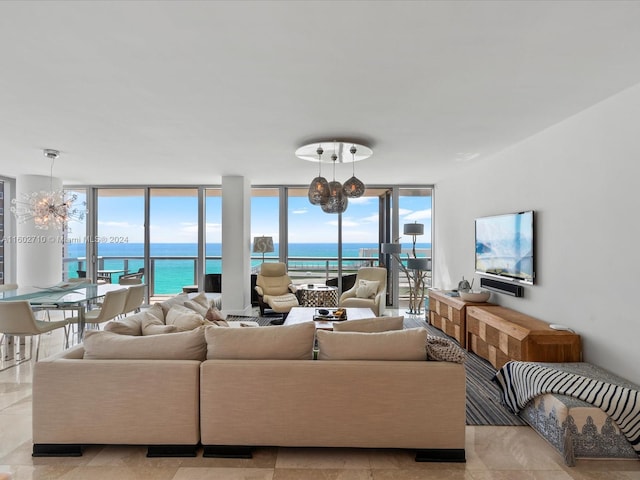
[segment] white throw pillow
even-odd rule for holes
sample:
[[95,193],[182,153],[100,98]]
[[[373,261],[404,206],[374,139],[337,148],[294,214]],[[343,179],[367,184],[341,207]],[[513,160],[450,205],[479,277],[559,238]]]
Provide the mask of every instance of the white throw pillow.
[[142,335],[144,336],[178,332],[176,325],[165,325],[162,320],[159,319],[155,316],[145,311],[146,312],[142,312],[141,327]]
[[356,289],[356,298],[374,298],[377,292],[380,282],[378,281],[360,280]]
[[174,325],[178,331],[183,331],[192,330],[206,324],[204,318],[198,313],[182,305],[173,305],[167,313],[165,320],[166,325]]
[[134,315],[117,320],[110,321],[104,326],[104,330],[122,335],[138,336],[142,336],[142,324],[143,314],[139,313]]

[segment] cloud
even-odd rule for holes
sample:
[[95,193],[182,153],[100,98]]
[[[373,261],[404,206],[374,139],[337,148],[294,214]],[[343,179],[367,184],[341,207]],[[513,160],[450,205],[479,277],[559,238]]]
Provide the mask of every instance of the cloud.
[[374,201],[378,202],[378,197],[374,197],[368,196],[370,197],[362,196],[364,197],[353,198],[349,198],[349,204],[356,204],[363,205],[371,203]]
[[406,221],[414,221],[430,219],[431,217],[431,209],[424,209],[426,210],[421,210],[415,211],[405,216],[404,219]]
[[399,211],[399,216],[401,217],[408,214],[412,212],[412,210],[407,209],[399,208],[398,213]]
[[[344,218],[342,224],[344,229],[344,227],[350,228],[352,227],[356,227],[360,226],[360,222],[355,221],[351,220],[344,220]],[[337,226],[337,221],[336,224]]]
[[377,223],[379,218],[379,216],[376,212],[376,214],[373,214],[367,217],[362,218],[361,221],[364,223]]
[[294,210],[293,209],[292,214],[304,214],[308,213],[308,209],[304,208],[300,209]]
[[102,227],[106,227],[129,228],[139,228],[142,226],[141,225],[129,223],[130,222],[116,221],[98,221],[98,225]]

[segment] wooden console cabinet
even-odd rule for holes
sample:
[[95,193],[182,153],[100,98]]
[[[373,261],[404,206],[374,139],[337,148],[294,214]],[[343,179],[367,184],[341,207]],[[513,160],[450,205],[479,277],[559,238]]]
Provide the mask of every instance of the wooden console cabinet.
[[581,341],[580,336],[572,332],[552,329],[547,322],[529,316],[504,307],[495,306],[472,306],[467,308],[466,316],[467,340],[467,349],[488,360],[497,369],[501,368],[505,363],[511,360],[542,362],[574,362],[581,361]]
[[428,292],[429,296],[429,323],[442,331],[457,340],[461,347],[466,348],[466,307],[476,305],[491,305],[487,303],[480,303],[463,301],[461,298],[448,296],[446,291],[430,289]]

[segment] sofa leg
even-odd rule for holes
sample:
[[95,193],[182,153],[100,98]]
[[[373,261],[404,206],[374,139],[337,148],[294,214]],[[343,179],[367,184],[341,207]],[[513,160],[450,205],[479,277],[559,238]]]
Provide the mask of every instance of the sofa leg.
[[73,457],[82,456],[82,446],[77,444],[33,444],[32,457]]
[[147,457],[151,458],[160,457],[197,457],[197,445],[148,445]]
[[421,449],[416,451],[415,462],[441,462],[462,463],[466,463],[465,453],[465,449]]
[[203,457],[220,458],[231,458],[252,459],[252,448],[247,446],[238,446],[216,445],[205,445],[204,448]]

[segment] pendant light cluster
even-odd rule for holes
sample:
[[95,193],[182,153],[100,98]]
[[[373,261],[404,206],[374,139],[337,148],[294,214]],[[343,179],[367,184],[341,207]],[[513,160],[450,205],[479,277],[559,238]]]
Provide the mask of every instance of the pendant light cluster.
[[[319,162],[318,176],[313,179],[309,185],[308,196],[309,202],[313,205],[320,205],[324,213],[342,213],[348,208],[348,199],[361,197],[365,192],[366,188],[363,182],[355,176],[355,162],[367,158],[373,154],[370,148],[352,143],[349,149],[352,165],[352,176],[343,184],[335,180],[336,163],[344,163],[343,155],[346,143],[334,141],[331,159],[333,166],[333,180],[330,182],[322,176],[321,170],[322,158],[324,151],[322,144],[310,144],[299,148],[296,152],[297,157],[307,160]],[[310,155],[313,150],[318,158]]]

